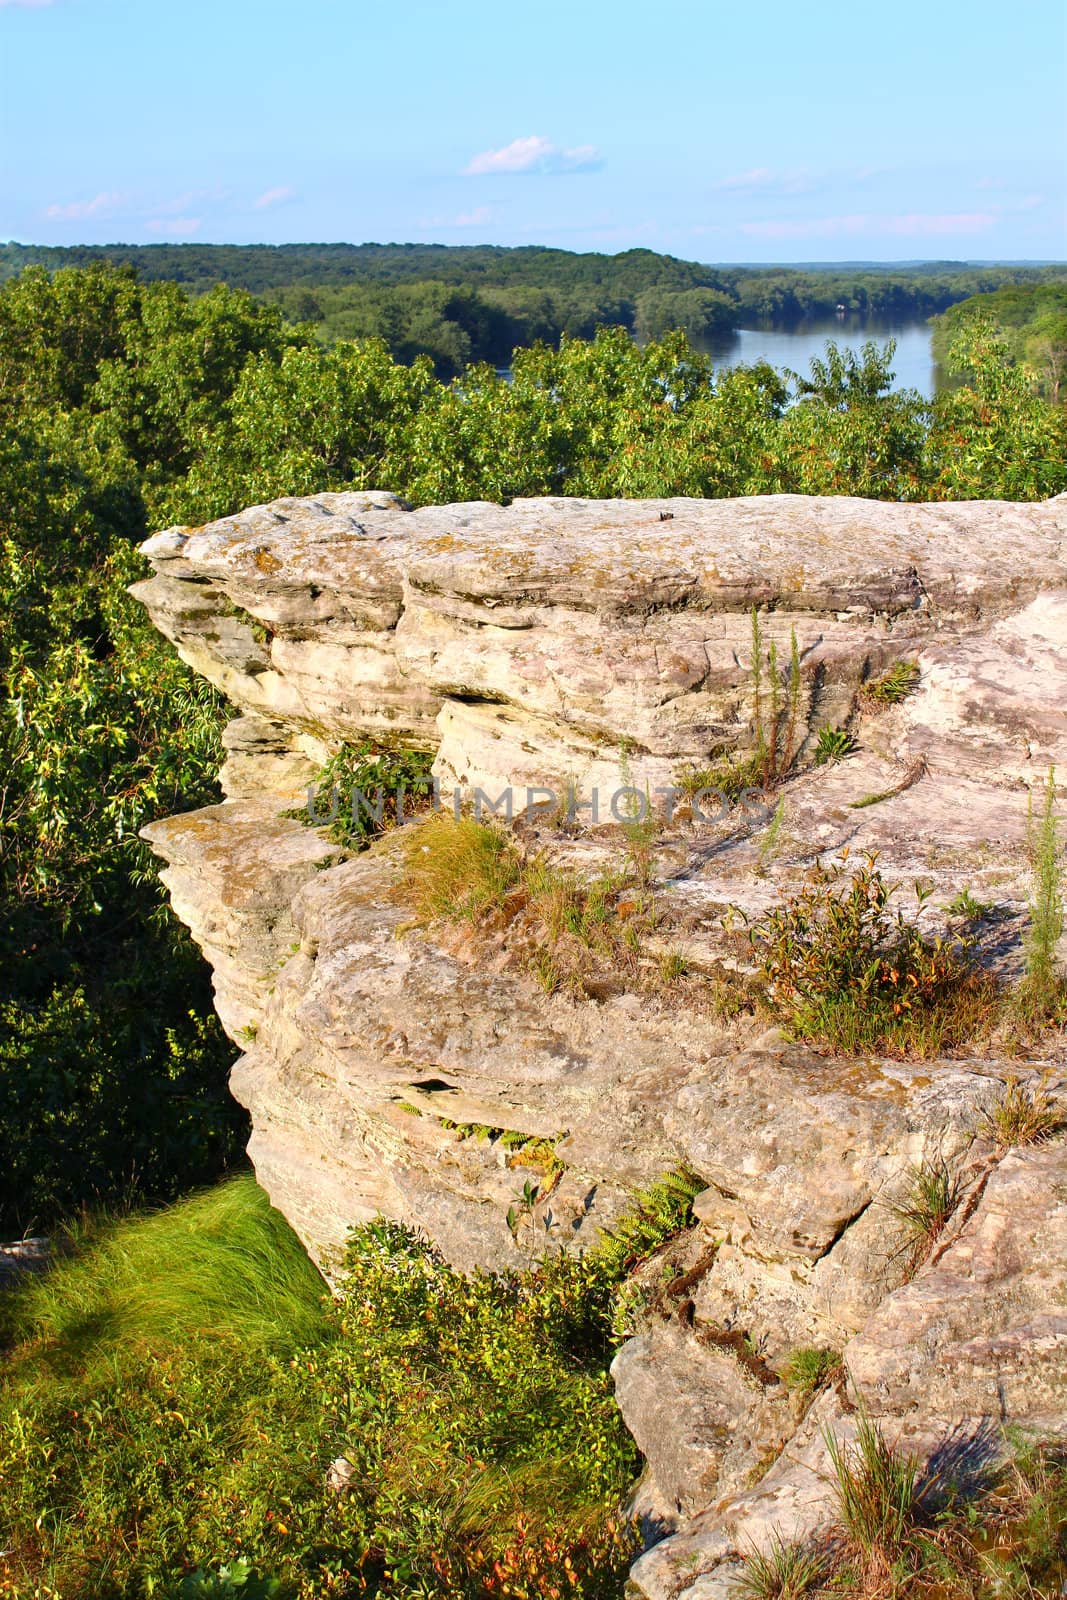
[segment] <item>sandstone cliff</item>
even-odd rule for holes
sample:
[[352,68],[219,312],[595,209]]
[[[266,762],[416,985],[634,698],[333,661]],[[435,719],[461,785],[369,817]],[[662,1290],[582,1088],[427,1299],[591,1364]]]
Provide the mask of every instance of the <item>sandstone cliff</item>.
[[[1028,892],[1027,789],[1067,759],[1067,502],[917,506],[779,497],[737,501],[532,501],[409,510],[387,493],[276,501],[200,529],[169,529],[144,545],[155,574],[134,589],[186,660],[233,701],[221,805],[150,826],[173,902],[213,964],[219,1015],[242,1051],[232,1085],[253,1116],[251,1151],[260,1179],[318,1258],[327,1261],[350,1225],[380,1211],[420,1224],[462,1265],[512,1262],[556,1244],[583,1246],[621,1211],[632,1188],[683,1162],[706,1180],[697,1227],[671,1257],[688,1290],[673,1314],[648,1317],[615,1362],[620,1405],[650,1464],[641,1503],[672,1534],[634,1567],[635,1594],[702,1600],[726,1592],[744,1547],[821,1525],[829,1514],[825,1428],[848,1436],[857,1399],[925,1456],[955,1450],[962,1461],[994,1449],[1005,1422],[1062,1431],[1067,1410],[1067,1161],[1062,1140],[1008,1153],[994,1145],[983,1117],[1012,1073],[1060,1084],[1060,1046],[1045,1061],[832,1059],[749,1025],[718,1020],[686,988],[634,993],[610,983],[595,1000],[547,994],[500,951],[412,927],[395,894],[397,834],[354,857],[288,812],[331,751],[362,738],[432,750],[441,782],[470,789],[656,790],[754,743],[750,607],[783,664],[796,637],[800,669],[796,763],[770,838],[766,813],[664,823],[654,842],[654,887],[672,937],[695,970],[726,972],[737,959],[722,918],[760,912],[792,892],[813,861],[877,850],[885,876],[932,890],[918,914],[934,930],[963,890],[998,909],[986,958],[1008,973],[1017,967]],[[904,1283],[894,1197],[921,1161],[950,1163],[961,1190],[953,1224],[919,1273]],[[788,1350],[809,1344],[843,1348],[848,1378],[803,1414],[775,1376]],[[553,1141],[561,1171],[515,1219],[524,1178],[503,1138],[464,1138],[468,1124]],[[532,825],[547,849],[583,867],[612,859],[619,828],[591,826],[588,810],[563,831]],[[899,704],[876,711],[863,688],[897,661],[917,664],[917,689]],[[847,762],[813,766],[818,729],[848,726],[858,743]],[[729,1337],[741,1334],[759,1362],[740,1363]]]

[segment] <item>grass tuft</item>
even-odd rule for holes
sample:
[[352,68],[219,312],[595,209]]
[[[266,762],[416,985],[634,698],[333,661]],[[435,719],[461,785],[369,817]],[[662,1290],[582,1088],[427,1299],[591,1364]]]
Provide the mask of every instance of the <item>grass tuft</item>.
[[1047,1075],[1034,1085],[1025,1085],[1014,1076],[1009,1076],[994,1106],[983,1116],[983,1128],[1001,1149],[1038,1144],[1054,1136],[1065,1124],[1062,1110],[1046,1090]]
[[675,947],[664,952],[659,959],[659,973],[661,982],[666,986],[670,986],[688,974],[690,970],[690,963],[684,952]]
[[838,1509],[842,1526],[872,1574],[889,1572],[908,1546],[915,1531],[921,1500],[918,1462],[911,1456],[898,1451],[886,1443],[877,1424],[861,1412],[858,1417],[856,1447],[847,1446],[830,1431],[824,1435],[834,1474]]
[[968,923],[980,922],[993,908],[993,903],[979,900],[974,896],[969,888],[964,888],[944,907],[948,915]]
[[900,703],[916,690],[920,680],[919,664],[913,660],[902,660],[895,663],[883,673],[865,684],[862,691],[862,701],[871,708],[879,709]]
[[903,1227],[906,1235],[904,1248],[909,1258],[909,1270],[916,1270],[945,1229],[959,1203],[961,1192],[959,1179],[943,1161],[922,1163],[909,1169],[903,1194],[888,1207]]
[[861,1414],[856,1446],[846,1446],[831,1435],[826,1436],[834,1471],[840,1522],[821,1547],[774,1545],[768,1554],[749,1559],[738,1592],[772,1600],[813,1593],[837,1596],[839,1600],[1056,1600],[1067,1574],[1067,1458],[1061,1446],[1023,1444],[1011,1461],[966,1500],[941,1491],[937,1508],[930,1503],[935,1484],[929,1477],[921,1480],[914,1460],[887,1445],[874,1423]]
[[847,729],[823,727],[820,731],[817,739],[814,759],[816,765],[834,764],[844,759],[856,749],[856,742]]
[[836,1380],[843,1371],[842,1358],[838,1351],[823,1347],[798,1347],[790,1352],[783,1366],[781,1376],[788,1389],[803,1398],[807,1398]]
[[799,1600],[819,1590],[828,1574],[830,1565],[826,1551],[800,1544],[789,1545],[774,1535],[768,1552],[754,1551],[747,1556],[744,1569],[737,1582],[737,1593],[758,1600]]
[[404,898],[411,902],[420,920],[480,921],[502,909],[507,896],[519,885],[523,863],[517,846],[501,829],[470,820],[436,816],[410,831],[404,841]]

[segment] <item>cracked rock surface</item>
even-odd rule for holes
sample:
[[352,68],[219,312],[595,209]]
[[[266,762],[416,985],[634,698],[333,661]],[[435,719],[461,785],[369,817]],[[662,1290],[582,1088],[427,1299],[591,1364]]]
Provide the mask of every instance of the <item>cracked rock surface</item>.
[[[980,1462],[999,1448],[1005,1423],[1055,1434],[1067,1415],[1067,1161],[1063,1136],[1027,1150],[996,1149],[984,1116],[1012,1074],[1062,1095],[1063,1048],[1054,1040],[1041,1060],[830,1058],[745,1017],[728,1022],[700,1002],[700,983],[607,982],[594,1000],[542,992],[499,932],[484,938],[413,926],[398,893],[404,836],[393,833],[355,857],[288,813],[340,743],[365,739],[432,750],[442,784],[574,787],[582,799],[626,785],[650,791],[754,748],[750,606],[784,673],[795,633],[801,669],[792,766],[772,836],[768,810],[663,821],[653,843],[652,878],[660,922],[651,950],[680,949],[694,974],[745,975],[730,927],[794,894],[812,865],[875,852],[906,908],[931,933],[951,926],[950,902],[965,890],[984,904],[982,959],[1009,978],[1019,970],[1029,888],[1027,799],[1052,764],[1067,770],[1067,501],[916,506],[779,496],[737,501],[525,501],[410,509],[385,492],[276,501],[199,529],[167,529],[144,546],[155,573],[133,589],[186,660],[233,701],[221,804],[149,826],[174,905],[211,962],[222,1023],[241,1048],[232,1088],[253,1115],[251,1153],[260,1180],[320,1262],[331,1264],[350,1226],[381,1211],[423,1227],[460,1266],[516,1264],[550,1247],[587,1247],[623,1210],[633,1189],[684,1162],[705,1180],[693,1231],[650,1267],[650,1307],[614,1362],[619,1404],[648,1462],[638,1504],[665,1537],[634,1565],[634,1596],[707,1600],[730,1593],[745,1548],[824,1527],[834,1514],[824,1430],[849,1438],[858,1402],[918,1455]],[[962,1195],[949,1228],[912,1276],[895,1205],[921,1162],[951,1165]],[[580,872],[619,863],[623,834],[582,812],[575,826],[529,825],[527,843]],[[806,1409],[780,1380],[788,1354],[800,1345],[841,1350],[844,1374]],[[558,1168],[530,1205],[518,1205],[528,1173],[505,1140],[464,1136],[472,1125],[554,1143]],[[879,709],[864,688],[895,662],[915,663],[918,685],[901,703]],[[848,726],[857,750],[837,765],[812,764],[819,729]],[[687,1285],[680,1299],[661,1290],[667,1266]]]

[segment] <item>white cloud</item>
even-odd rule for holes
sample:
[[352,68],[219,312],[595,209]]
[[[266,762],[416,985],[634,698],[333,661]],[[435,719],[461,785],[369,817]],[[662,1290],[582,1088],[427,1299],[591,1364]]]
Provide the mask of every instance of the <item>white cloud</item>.
[[187,221],[192,209],[206,207],[214,210],[227,205],[231,198],[231,191],[220,187],[210,190],[187,191],[171,198],[146,204],[141,207],[142,214],[159,218],[172,217],[181,217]]
[[893,169],[888,166],[872,165],[864,165],[855,169],[852,176],[855,182],[866,183],[876,178],[888,175]]
[[995,212],[911,213],[894,215],[858,214],[802,219],[774,219],[739,224],[740,232],[752,237],[774,239],[876,235],[923,237],[977,233],[986,230],[999,220]]
[[730,190],[759,188],[767,186],[774,178],[770,168],[762,167],[750,169],[746,172],[730,175],[714,183],[712,187],[717,190]]
[[45,219],[55,223],[101,222],[119,219],[142,224],[151,232],[191,233],[200,227],[204,209],[214,212],[227,208],[231,195],[229,190],[218,188],[214,190],[189,191],[167,198],[150,198],[127,191],[100,191],[89,199],[50,203],[42,212]]
[[102,220],[119,215],[128,210],[131,203],[131,197],[127,192],[111,191],[101,191],[87,201],[75,201],[64,203],[52,203],[46,207],[44,214],[49,221],[73,221],[96,217]]
[[145,224],[147,230],[160,235],[167,235],[184,237],[196,233],[202,225],[202,218],[196,217],[175,216],[171,217],[150,219]]
[[532,135],[514,140],[505,146],[480,152],[471,159],[463,173],[469,176],[516,174],[557,174],[592,170],[604,164],[601,154],[593,144],[564,149],[543,136]]
[[297,199],[297,191],[289,186],[281,185],[265,190],[253,203],[253,208],[257,210],[264,210]]
[[818,184],[814,175],[805,170],[780,173],[766,167],[757,167],[741,173],[730,175],[712,184],[712,190],[742,194],[761,193],[774,193],[784,195],[810,193]]

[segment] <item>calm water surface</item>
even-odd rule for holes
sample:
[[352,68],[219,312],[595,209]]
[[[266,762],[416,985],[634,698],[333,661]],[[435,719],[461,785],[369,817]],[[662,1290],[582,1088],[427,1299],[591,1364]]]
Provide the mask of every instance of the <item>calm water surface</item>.
[[931,327],[924,321],[902,323],[846,316],[808,321],[789,328],[747,328],[705,346],[717,370],[764,360],[777,368],[786,367],[807,376],[811,357],[823,357],[827,340],[857,351],[869,339],[881,344],[892,338],[898,343],[893,363],[895,389],[916,389],[926,398],[933,398],[940,377],[931,357]]

